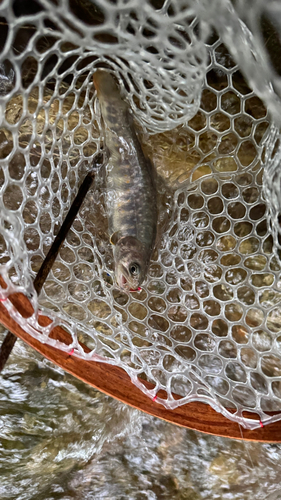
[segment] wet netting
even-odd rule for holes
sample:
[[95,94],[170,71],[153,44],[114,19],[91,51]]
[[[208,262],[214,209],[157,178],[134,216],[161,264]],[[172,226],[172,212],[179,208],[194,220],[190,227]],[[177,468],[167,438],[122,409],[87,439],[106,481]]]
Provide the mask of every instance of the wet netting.
[[[82,358],[117,365],[125,369],[134,384],[151,398],[171,409],[195,400],[206,402],[229,418],[251,428],[281,419],[281,363],[280,196],[280,156],[279,131],[281,112],[279,67],[276,58],[280,30],[275,2],[234,2],[220,1],[142,0],[3,0],[0,5],[0,233],[1,300],[11,315],[28,333],[41,341]],[[115,285],[112,249],[109,240],[102,179],[96,181],[87,195],[38,298],[33,281],[95,156],[104,146],[100,112],[92,77],[97,67],[106,69],[114,74],[133,113],[146,155],[151,159],[157,173],[159,216],[157,241],[146,280],[140,291],[125,293]],[[35,313],[27,319],[21,316],[8,298],[12,292],[22,292],[31,300]],[[67,345],[51,337],[52,329],[59,324],[72,335],[72,343]],[[53,320],[44,328],[38,320],[39,311]],[[243,418],[245,410],[257,414],[254,420]],[[153,389],[149,390],[142,381],[151,381]],[[280,412],[273,417],[267,413],[274,410]]]

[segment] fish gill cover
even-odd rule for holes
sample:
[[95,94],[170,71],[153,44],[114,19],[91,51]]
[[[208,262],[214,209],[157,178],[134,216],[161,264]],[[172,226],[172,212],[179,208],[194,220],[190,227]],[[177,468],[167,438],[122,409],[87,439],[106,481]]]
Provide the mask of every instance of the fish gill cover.
[[[279,68],[272,55],[278,41],[279,27],[274,20],[274,2],[260,2],[253,6],[255,16],[238,1],[234,7],[227,1],[163,1],[49,0],[5,1],[0,4],[0,118],[1,274],[8,286],[0,292],[4,298],[12,291],[22,291],[33,298],[34,314],[29,318],[20,317],[9,301],[4,303],[19,324],[38,339],[65,351],[74,350],[76,356],[118,365],[125,369],[134,383],[153,399],[161,388],[167,393],[159,402],[171,409],[196,399],[207,402],[233,420],[254,427],[259,421],[244,421],[243,410],[253,411],[265,423],[281,418],[281,413],[271,418],[266,412],[281,409],[281,292],[279,246],[279,210],[280,200],[279,163],[281,154],[278,129],[280,125]],[[38,299],[34,293],[32,282],[64,219],[86,173],[92,168],[93,156],[103,148],[103,130],[92,77],[97,68],[104,68],[114,74],[135,118],[145,153],[155,166],[159,196],[159,235],[144,285],[140,291],[125,293],[116,286],[102,181],[91,189],[70,231]],[[67,328],[73,339],[71,347],[50,337],[51,329],[59,324]],[[38,322],[39,309],[53,319],[53,323],[44,329]],[[149,391],[141,380],[152,381],[154,388]],[[91,351],[86,353],[79,342],[83,342]]]

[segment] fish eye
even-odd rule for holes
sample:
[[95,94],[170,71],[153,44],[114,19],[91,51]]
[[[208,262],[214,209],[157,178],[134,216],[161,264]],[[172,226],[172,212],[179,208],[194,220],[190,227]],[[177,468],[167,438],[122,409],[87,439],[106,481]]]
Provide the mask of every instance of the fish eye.
[[139,274],[140,270],[140,268],[138,264],[136,263],[131,263],[129,267],[129,271],[132,276],[137,276]]

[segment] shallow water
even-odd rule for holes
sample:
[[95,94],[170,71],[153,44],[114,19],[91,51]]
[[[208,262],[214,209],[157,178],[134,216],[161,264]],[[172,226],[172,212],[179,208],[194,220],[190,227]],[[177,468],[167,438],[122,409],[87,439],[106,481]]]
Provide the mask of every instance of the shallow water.
[[[116,499],[167,499],[184,500],[215,499],[281,499],[280,471],[281,445],[270,445],[231,440],[209,436],[177,427],[134,410],[98,392],[66,374],[19,341],[0,380],[0,498],[21,500]],[[182,127],[166,133],[157,134],[146,140],[146,152],[150,157],[162,182],[171,189],[176,189],[188,180],[195,181],[212,173],[208,163],[214,162],[214,173],[230,174],[240,168],[242,173],[255,159],[256,151],[267,125],[266,111],[254,97],[245,98],[246,114],[234,118],[240,109],[236,94],[229,91],[221,95],[221,109],[228,114],[215,112],[216,94],[208,88],[202,94],[201,110],[189,123],[189,129]],[[59,290],[63,293],[61,300],[63,312],[83,322],[86,306],[78,306],[88,298],[89,290],[86,284],[77,283],[75,279],[89,281],[85,271],[91,267],[79,261],[93,262],[93,255],[88,247],[77,252],[79,264],[74,268],[73,279],[68,288],[70,296],[79,303],[65,302],[64,287],[55,281],[46,283],[45,290],[50,310],[57,308]],[[86,227],[95,237],[100,255],[106,255],[110,248],[106,228],[106,212],[98,217],[92,194],[82,210],[85,217]],[[48,189],[42,189],[38,199],[45,209],[61,185],[61,202],[65,203],[76,182],[70,171],[68,189],[62,180],[68,176],[62,166],[61,179],[54,175]],[[82,231],[77,220],[69,233],[62,260],[70,265],[73,261],[74,250],[69,249],[78,245],[77,234]],[[33,253],[39,242],[39,233],[26,231],[26,240],[33,255],[31,261],[33,272],[37,271],[43,255]],[[32,225],[37,216],[37,206],[28,200],[22,209],[22,219],[25,225]],[[69,268],[57,261],[53,269],[53,279],[59,273],[62,284],[69,278]],[[24,170],[23,157],[17,157],[10,171],[11,178],[21,178]],[[29,118],[20,129],[20,144],[25,146],[28,135],[32,133],[32,122]],[[7,209],[16,210],[21,202],[7,190],[3,200]],[[42,234],[49,234],[52,218],[45,211],[39,223]],[[26,182],[27,194],[33,196],[37,188],[36,174],[32,172]],[[88,137],[85,128],[79,127],[72,137],[75,144],[83,144]],[[224,77],[220,72],[210,86],[218,93],[224,85]],[[53,100],[49,112],[49,124],[55,123],[58,113],[57,102]],[[45,110],[37,114],[37,133],[41,135],[45,122]],[[79,120],[78,114],[72,113],[68,121],[69,130],[75,129]],[[40,175],[47,181],[51,174],[50,165],[43,163]],[[22,107],[21,98],[17,96],[11,100],[8,111]],[[94,141],[87,144],[87,159],[96,151],[98,144]],[[250,135],[253,126],[256,147],[249,141],[240,144],[240,140]],[[217,197],[215,204],[207,207],[212,215],[220,213]],[[206,119],[203,111],[214,112],[210,117],[210,130],[205,131]],[[31,156],[36,166],[42,151],[35,148]],[[65,112],[73,107],[72,98],[66,98],[63,105]],[[205,225],[206,214],[198,212],[197,224]],[[244,279],[236,271],[236,276],[226,275],[231,283]],[[38,97],[31,92],[28,106],[37,105]],[[59,140],[64,126],[62,121],[58,121],[56,134]],[[47,132],[44,138],[46,150],[50,150],[51,138]],[[57,202],[52,207],[54,217],[58,216],[61,206]],[[237,342],[243,344],[240,338],[245,332],[240,328],[235,333]],[[93,284],[94,291],[99,295],[101,282],[97,280]],[[225,251],[232,250],[230,239],[224,239]],[[88,110],[84,109],[84,122],[92,120]],[[69,150],[69,137],[65,137],[63,152]],[[210,187],[215,181],[209,177],[210,181],[205,194],[213,193]],[[101,329],[105,323],[95,321],[91,326]],[[241,222],[237,236],[248,229]],[[227,199],[234,197],[227,189],[222,195]],[[51,243],[51,238],[44,238],[45,250]],[[47,102],[52,93],[47,88],[44,96]],[[140,306],[134,315],[138,320],[142,310]],[[117,302],[123,300],[120,293],[113,298]],[[190,296],[188,306],[192,309],[194,297]],[[230,117],[236,134],[230,132]],[[200,209],[193,199],[192,210]],[[214,229],[219,233],[224,232],[218,224]],[[203,298],[205,292],[196,288],[197,293]],[[93,126],[92,138],[99,137]],[[139,335],[138,348],[144,342]],[[171,303],[179,299],[170,295]],[[251,249],[245,247],[244,254],[249,253]],[[235,184],[225,184],[234,190]],[[164,267],[171,265],[163,261]]]
[[251,443],[210,436],[181,428],[144,414],[106,396],[67,374],[18,340],[10,359],[1,377],[0,388],[0,498],[22,500],[91,500],[102,499],[163,500],[167,499],[184,500],[216,499],[247,500],[252,498],[274,500],[281,498],[280,476],[281,470],[281,445]]
[[[265,353],[274,345],[275,334],[281,329],[281,316],[279,286],[279,264],[271,260],[273,242],[266,219],[266,205],[262,197],[261,141],[269,123],[266,109],[225,55],[225,49],[216,41],[210,50],[213,61],[208,70],[198,112],[188,123],[172,130],[147,136],[145,130],[139,131],[145,152],[156,169],[158,201],[158,235],[147,278],[142,291],[128,295],[114,287],[114,268],[112,247],[108,238],[105,183],[99,174],[68,234],[40,296],[40,307],[44,307],[46,314],[57,312],[67,321],[75,343],[77,338],[97,354],[109,359],[129,372],[147,380],[170,393],[170,389],[184,398],[198,390],[191,381],[172,372],[185,370],[188,362],[199,368],[203,385],[218,402],[227,407],[242,405],[243,409],[280,409],[280,382],[270,379],[276,366],[281,371],[281,361],[274,350],[273,357]],[[80,88],[78,103],[66,83],[55,90],[52,84],[43,89],[43,106],[38,109],[39,95],[33,88],[27,96],[30,113],[18,127],[19,144],[24,147],[29,143],[29,161],[19,152],[8,162],[8,186],[4,185],[3,202],[8,211],[15,211],[23,230],[23,240],[30,276],[35,276],[67,211],[72,196],[91,165],[92,155],[102,146],[103,136],[94,90],[89,83],[89,95],[85,101],[85,89]],[[23,98],[14,94],[5,106],[9,124],[16,125],[23,112]],[[0,148],[0,156],[7,157],[6,142],[12,148],[12,134],[7,127]],[[17,267],[13,266],[8,270],[12,283],[18,283]],[[47,116],[49,125],[56,125],[55,138],[45,127]],[[32,138],[35,116],[38,141],[34,147]],[[7,244],[2,242],[3,259],[7,259]],[[71,152],[68,161],[59,162],[67,151]],[[53,163],[43,153],[52,151]],[[57,93],[65,96],[59,106]],[[258,367],[257,358],[263,358],[260,372]],[[67,134],[63,133],[67,116]],[[262,251],[262,262],[256,263]],[[90,125],[89,131],[81,123]],[[84,145],[82,153],[77,145]],[[265,336],[267,345],[262,345]]]

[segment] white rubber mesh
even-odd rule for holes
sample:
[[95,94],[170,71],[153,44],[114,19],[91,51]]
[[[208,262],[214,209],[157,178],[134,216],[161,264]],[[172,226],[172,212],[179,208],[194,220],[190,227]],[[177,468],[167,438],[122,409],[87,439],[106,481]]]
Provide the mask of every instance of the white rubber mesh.
[[[278,248],[279,185],[278,166],[281,153],[276,129],[269,119],[266,108],[246,83],[238,67],[221,41],[208,25],[204,3],[168,2],[85,2],[40,0],[28,2],[29,16],[18,1],[1,3],[0,115],[1,273],[8,286],[2,293],[3,299],[16,289],[30,296],[36,313],[29,319],[22,318],[9,301],[3,302],[22,327],[41,341],[66,351],[74,350],[76,356],[118,365],[127,371],[133,382],[153,399],[161,388],[166,391],[166,398],[156,400],[170,409],[195,400],[207,402],[230,418],[252,428],[281,418],[281,413],[272,418],[266,412],[281,409],[281,287]],[[102,145],[99,110],[96,104],[92,76],[97,66],[108,68],[115,73],[142,129],[144,147],[156,168],[159,179],[160,232],[147,280],[140,292],[125,294],[115,286],[112,252],[108,239],[103,185],[95,186],[88,195],[59,254],[38,301],[33,289],[32,282],[96,153]],[[72,334],[73,342],[69,347],[49,337],[52,327],[61,324]],[[207,12],[211,23],[214,3],[221,4],[221,12],[236,19],[230,26],[236,26],[237,16],[227,2],[214,2]],[[54,320],[48,328],[41,327],[36,320],[39,309]],[[140,379],[152,381],[155,389],[148,391]],[[253,411],[257,420],[246,419],[242,411]],[[239,20],[239,28],[252,40],[250,33]],[[217,29],[226,38],[223,25],[218,18]],[[265,199],[263,193],[263,174],[264,164],[266,168]],[[85,353],[78,340],[90,347],[91,353]],[[267,95],[279,102],[271,87]],[[194,18],[195,10],[202,20]]]

